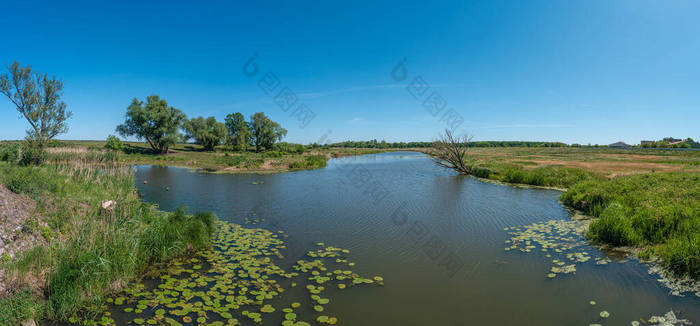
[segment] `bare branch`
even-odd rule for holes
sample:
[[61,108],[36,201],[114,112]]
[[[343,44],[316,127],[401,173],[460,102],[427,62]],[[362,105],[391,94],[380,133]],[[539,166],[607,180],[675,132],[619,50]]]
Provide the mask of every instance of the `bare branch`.
[[471,174],[471,167],[468,163],[467,150],[472,137],[467,134],[464,134],[456,137],[451,130],[445,128],[445,133],[437,140],[433,143],[433,147],[431,153],[433,160],[437,165],[454,170],[462,174]]

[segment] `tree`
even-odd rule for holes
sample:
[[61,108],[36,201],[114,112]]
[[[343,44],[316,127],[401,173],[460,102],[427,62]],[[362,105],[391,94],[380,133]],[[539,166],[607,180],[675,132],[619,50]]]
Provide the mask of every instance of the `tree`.
[[437,140],[433,144],[433,149],[431,152],[434,162],[438,165],[447,168],[453,169],[462,174],[471,174],[472,170],[471,166],[467,163],[467,156],[468,146],[471,140],[471,137],[465,134],[461,136],[456,136],[449,129],[445,129],[445,133]]
[[177,109],[168,105],[166,100],[160,99],[158,95],[152,95],[147,97],[146,103],[134,98],[127,109],[126,118],[125,123],[117,126],[116,131],[124,137],[135,135],[139,139],[145,139],[152,149],[157,153],[167,153],[169,147],[176,143],[182,137],[178,130],[186,117],[184,113]]
[[257,151],[269,149],[273,146],[276,141],[280,141],[287,134],[287,130],[283,128],[277,123],[271,120],[261,112],[258,112],[251,116],[250,126],[249,127],[252,133],[253,142]]
[[225,123],[228,133],[227,141],[233,148],[235,150],[239,151],[246,150],[251,141],[252,134],[246,121],[244,117],[240,112],[237,112],[233,114],[228,114],[225,119]]
[[222,142],[226,135],[226,127],[223,123],[217,122],[214,116],[205,119],[202,116],[185,121],[183,128],[186,133],[185,137],[188,139],[195,139],[195,142],[205,148],[205,150],[212,151]]
[[31,66],[22,67],[16,60],[12,65],[8,66],[8,73],[0,74],[0,93],[4,94],[16,107],[18,111],[29,123],[31,128],[27,130],[28,138],[41,152],[47,142],[58,135],[68,131],[66,120],[72,116],[71,112],[66,110],[66,105],[61,98],[63,94],[63,83],[54,76],[50,78],[44,73],[33,72]]
[[113,135],[109,135],[106,140],[106,142],[104,146],[105,149],[116,151],[121,151],[124,149],[124,145],[122,141],[117,137]]

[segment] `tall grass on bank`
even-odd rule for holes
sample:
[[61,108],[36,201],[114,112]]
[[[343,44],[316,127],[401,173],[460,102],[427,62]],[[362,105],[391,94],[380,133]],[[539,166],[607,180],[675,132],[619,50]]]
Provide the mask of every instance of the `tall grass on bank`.
[[471,170],[471,174],[477,177],[491,179],[509,183],[561,188],[566,188],[582,181],[589,180],[602,179],[594,174],[580,169],[558,166],[546,166],[529,169],[527,169],[520,165],[496,162],[483,162],[478,164],[472,164]]
[[579,183],[571,187],[561,198],[566,205],[579,209],[588,214],[599,218],[592,223],[587,236],[594,241],[619,246],[642,246],[650,248],[646,253],[658,256],[666,267],[678,275],[686,275],[696,278],[700,277],[700,173],[675,173],[656,173],[619,177],[608,181],[594,180]]
[[[27,194],[38,202],[38,209],[50,227],[40,233],[48,239],[48,245],[35,247],[5,265],[14,294],[0,301],[0,307],[14,306],[27,308],[7,317],[16,319],[6,324],[16,324],[29,317],[65,320],[77,314],[94,314],[107,296],[142,275],[148,267],[189,251],[207,247],[214,230],[215,215],[210,213],[188,215],[183,207],[172,213],[160,212],[154,205],[143,203],[136,192],[131,168],[116,164],[105,164],[104,153],[68,153],[52,160],[53,164],[36,167],[0,163],[0,182],[14,192]],[[113,200],[117,202],[113,210],[101,209],[102,200]],[[42,302],[40,308],[31,302]]]
[[293,162],[289,164],[289,169],[313,169],[325,167],[327,163],[326,157],[322,155],[311,155],[313,156],[308,156],[302,161]]

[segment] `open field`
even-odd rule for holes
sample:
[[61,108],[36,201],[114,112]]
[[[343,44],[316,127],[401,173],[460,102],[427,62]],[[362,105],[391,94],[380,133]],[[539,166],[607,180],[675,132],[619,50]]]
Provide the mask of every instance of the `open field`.
[[521,148],[516,147],[512,148],[470,148],[469,153],[477,160],[481,162],[489,162],[508,163],[521,166],[526,169],[533,169],[545,166],[558,166],[572,168],[577,168],[606,177],[610,177],[651,172],[694,171],[700,171],[700,151],[633,149],[629,150],[604,148]]
[[475,168],[475,176],[506,182],[560,188],[565,189],[578,182],[591,179],[602,180],[631,175],[658,172],[700,172],[700,151],[658,150],[635,149],[629,150],[602,148],[528,148],[513,147],[509,148],[470,148],[468,154]]

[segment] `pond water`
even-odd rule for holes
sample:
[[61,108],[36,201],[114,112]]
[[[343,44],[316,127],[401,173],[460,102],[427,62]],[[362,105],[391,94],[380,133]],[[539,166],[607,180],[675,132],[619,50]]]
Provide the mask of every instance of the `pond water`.
[[[249,227],[282,230],[287,234],[287,249],[283,251],[288,266],[311,250],[315,250],[318,242],[351,250],[348,258],[357,264],[352,270],[365,275],[382,275],[386,286],[346,290],[335,295],[326,308],[345,325],[583,325],[599,323],[610,325],[630,325],[630,321],[662,314],[672,309],[682,317],[695,321],[700,320],[700,299],[691,294],[684,297],[671,296],[666,288],[647,272],[648,267],[633,261],[623,262],[616,260],[604,265],[589,261],[576,264],[576,272],[549,277],[553,257],[546,257],[539,247],[531,252],[504,249],[513,235],[504,229],[548,220],[568,221],[571,215],[558,201],[560,191],[513,187],[484,182],[437,167],[424,155],[410,151],[331,159],[325,169],[266,175],[248,174],[239,175],[198,173],[182,168],[147,166],[137,166],[136,184],[145,201],[158,204],[163,210],[173,210],[182,203],[192,211],[213,211],[220,219]],[[584,245],[583,249],[593,258],[603,256],[596,248]],[[604,310],[610,313],[610,318],[601,319],[599,313]]]

